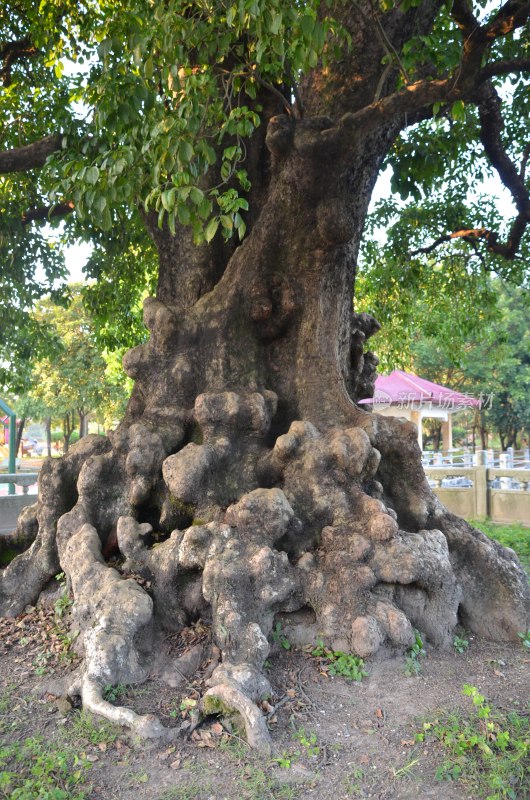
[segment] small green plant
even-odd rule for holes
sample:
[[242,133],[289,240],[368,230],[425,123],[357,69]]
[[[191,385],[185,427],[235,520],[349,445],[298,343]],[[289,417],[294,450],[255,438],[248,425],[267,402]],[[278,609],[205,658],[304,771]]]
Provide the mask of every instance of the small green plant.
[[405,674],[410,677],[418,675],[421,670],[420,658],[426,655],[422,639],[420,633],[416,629],[415,634],[415,641],[411,648],[407,652],[405,668]]
[[45,675],[47,673],[49,662],[51,658],[51,654],[42,651],[37,653],[32,663],[33,669],[35,674],[39,676]]
[[322,660],[326,664],[328,674],[334,676],[339,675],[354,681],[359,682],[369,674],[363,669],[364,665],[363,659],[352,654],[341,651],[335,651],[325,647],[322,641],[318,639],[317,646],[311,651],[311,655]]
[[280,767],[284,769],[290,769],[295,758],[296,757],[289,753],[285,749],[280,756],[276,756],[271,760],[275,763]]
[[281,623],[278,621],[275,626],[272,632],[272,641],[279,643],[282,648],[286,650],[291,650],[291,644],[286,636],[283,631]]
[[361,767],[355,767],[348,776],[344,779],[343,784],[347,795],[360,795],[364,796],[362,785],[362,782],[365,776]]
[[118,685],[113,685],[109,684],[105,685],[103,691],[103,697],[107,702],[114,703],[120,699],[127,695],[127,686],[121,683],[116,684]]
[[453,714],[441,720],[424,724],[422,733],[416,735],[416,741],[424,741],[425,737],[431,735],[437,738],[447,750],[449,755],[437,769],[436,778],[441,781],[452,781],[465,780],[468,793],[491,800],[514,800],[525,795],[530,767],[530,723],[528,715],[515,712],[503,712],[491,708],[476,687],[464,685],[463,694],[471,698],[474,711],[466,718],[462,715]]
[[518,634],[518,635],[521,640],[522,646],[526,649],[530,649],[530,629],[525,632],[522,632]]
[[55,577],[62,589],[62,592],[59,598],[55,601],[54,606],[55,614],[58,619],[63,618],[69,611],[73,603],[72,599],[69,597],[66,585],[66,581],[64,572],[62,572],[55,576]]
[[315,756],[319,754],[320,750],[317,737],[315,733],[310,731],[307,733],[303,727],[293,733],[293,738],[297,740],[305,749],[308,756]]
[[455,635],[453,639],[453,646],[456,653],[462,654],[468,649],[469,645],[469,641],[466,639]]

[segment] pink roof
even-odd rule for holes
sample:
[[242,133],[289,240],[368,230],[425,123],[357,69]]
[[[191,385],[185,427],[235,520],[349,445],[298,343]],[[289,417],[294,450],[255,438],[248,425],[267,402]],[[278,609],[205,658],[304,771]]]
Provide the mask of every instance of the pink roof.
[[468,407],[480,407],[480,400],[434,383],[410,373],[399,370],[395,370],[387,376],[379,376],[376,380],[374,398],[360,400],[358,404],[372,404],[381,406],[396,405],[404,407],[408,404],[412,404],[433,408],[438,408],[448,411],[456,411]]

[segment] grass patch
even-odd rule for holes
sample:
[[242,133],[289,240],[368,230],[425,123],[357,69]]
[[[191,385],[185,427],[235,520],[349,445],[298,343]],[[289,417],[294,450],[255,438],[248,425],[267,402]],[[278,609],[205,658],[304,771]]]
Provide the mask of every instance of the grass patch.
[[465,685],[462,692],[472,700],[472,712],[467,714],[453,714],[424,725],[423,732],[416,735],[416,742],[423,742],[432,735],[442,743],[447,755],[436,771],[436,780],[449,782],[458,781],[466,785],[466,789],[475,797],[481,797],[487,800],[516,800],[524,797],[530,776],[530,721],[528,713],[496,710],[488,705],[485,697],[480,694],[476,687]]
[[95,716],[84,710],[79,711],[75,711],[68,717],[68,727],[65,733],[69,738],[86,745],[112,744],[117,738],[121,732],[121,728],[104,719]]
[[516,552],[525,570],[530,573],[530,529],[517,523],[507,524],[498,524],[486,519],[482,520],[469,520],[470,524],[482,531],[489,537],[497,541],[506,547],[509,547]]
[[57,745],[40,737],[32,737],[20,742],[0,747],[0,797],[16,800],[85,800],[89,797],[90,787],[86,785],[86,772],[91,766],[90,762],[76,754],[70,747]]

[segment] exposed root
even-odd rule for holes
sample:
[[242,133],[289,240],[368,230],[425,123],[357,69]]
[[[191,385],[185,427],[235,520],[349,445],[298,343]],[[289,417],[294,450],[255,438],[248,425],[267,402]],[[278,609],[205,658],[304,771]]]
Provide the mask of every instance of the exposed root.
[[[199,616],[211,621],[213,659],[202,706],[204,713],[239,713],[251,746],[269,752],[270,740],[266,722],[256,703],[271,690],[263,668],[276,615],[290,619],[297,644],[313,644],[321,636],[332,648],[371,657],[384,643],[403,649],[413,644],[417,627],[436,645],[448,645],[459,616],[470,630],[499,639],[512,638],[527,627],[528,593],[525,576],[514,555],[447,513],[428,487],[419,461],[413,428],[359,412],[360,427],[318,429],[308,421],[296,421],[271,446],[267,439],[277,403],[273,392],[199,394],[192,412],[176,414],[174,429],[170,423],[171,411],[146,411],[142,421],[120,429],[109,439],[91,436],[65,459],[43,467],[37,515],[28,511],[20,524],[37,534],[32,546],[0,574],[0,608],[4,614],[17,614],[61,568],[74,595],[73,623],[85,661],[77,687],[86,708],[147,737],[171,736],[156,718],[111,705],[102,698],[105,684],[140,683],[153,671],[159,632],[178,632]],[[180,686],[185,668],[198,668],[203,647],[162,675],[171,686]],[[119,552],[124,559],[120,572],[107,564],[104,556]],[[196,441],[183,444],[191,430]]]
[[251,747],[268,755],[272,752],[271,741],[265,718],[259,708],[242,692],[230,685],[220,684],[209,689],[202,698],[201,709],[205,715],[220,714],[228,717],[232,711],[236,711],[243,723],[247,740]]
[[172,729],[165,728],[154,715],[139,715],[130,709],[122,706],[115,706],[103,699],[102,692],[100,685],[85,675],[82,682],[80,691],[83,707],[87,710],[108,720],[117,725],[122,725],[128,728],[134,733],[144,738],[173,738],[179,731]]

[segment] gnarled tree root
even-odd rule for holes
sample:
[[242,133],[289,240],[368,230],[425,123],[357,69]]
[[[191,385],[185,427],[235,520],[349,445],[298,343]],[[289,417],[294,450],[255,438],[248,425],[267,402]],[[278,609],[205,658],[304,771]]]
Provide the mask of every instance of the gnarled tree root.
[[[312,620],[296,628],[296,642],[313,644],[318,636],[333,648],[369,657],[385,644],[404,650],[414,642],[414,628],[419,628],[436,645],[447,646],[460,616],[471,630],[497,638],[514,638],[528,623],[528,590],[525,575],[513,555],[447,513],[425,483],[411,426],[361,419],[362,425],[320,430],[308,421],[296,421],[271,445],[268,438],[277,400],[271,392],[200,394],[190,414],[196,441],[184,443],[184,413],[176,412],[173,428],[166,416],[145,417],[110,437],[91,437],[63,461],[44,468],[37,514],[38,532],[33,544],[3,572],[0,585],[1,612],[15,614],[35,599],[46,581],[62,568],[74,597],[72,620],[84,658],[83,671],[75,686],[86,708],[147,737],[172,737],[156,718],[111,705],[102,696],[106,684],[143,682],[151,671],[160,631],[178,632],[199,616],[212,622],[212,644],[221,659],[210,675],[201,707],[204,714],[238,712],[251,746],[270,751],[270,736],[257,702],[271,691],[263,670],[276,615],[295,620],[298,612]],[[113,552],[124,558],[119,570],[105,561]]]

